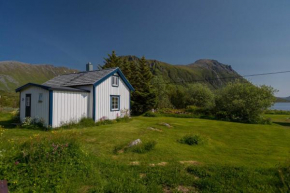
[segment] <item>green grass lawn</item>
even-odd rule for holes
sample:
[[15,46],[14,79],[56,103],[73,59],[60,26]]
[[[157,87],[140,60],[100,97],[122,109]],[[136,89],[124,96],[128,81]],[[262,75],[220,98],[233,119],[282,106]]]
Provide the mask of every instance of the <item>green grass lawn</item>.
[[[134,117],[130,122],[113,124],[80,129],[46,131],[11,128],[5,130],[2,136],[2,148],[8,148],[11,140],[16,144],[21,144],[26,141],[33,139],[38,135],[45,138],[50,138],[56,135],[69,136],[74,133],[82,151],[89,155],[89,159],[95,173],[95,177],[90,177],[87,185],[81,183],[76,185],[77,190],[73,191],[69,188],[62,191],[81,192],[164,192],[168,191],[175,192],[214,192],[277,192],[281,184],[277,168],[284,166],[290,157],[290,130],[288,116],[284,115],[267,115],[274,119],[275,124],[269,125],[247,124],[210,120],[190,118],[155,117]],[[114,153],[114,147],[127,144],[136,139],[141,139],[144,143],[153,140],[157,142],[154,149],[146,153],[140,154],[132,152]],[[204,139],[204,143],[194,146],[179,143],[178,140],[188,134],[198,134]],[[0,124],[9,122],[10,115],[0,114]],[[172,127],[168,128],[160,123],[169,123]],[[11,185],[17,193],[20,189],[15,185]],[[163,163],[164,166],[152,166],[151,164]],[[151,131],[148,127],[159,129],[159,131]],[[187,161],[188,163],[182,165],[179,161]],[[142,174],[146,176],[142,178],[138,176]],[[132,167],[133,163],[138,164]]]

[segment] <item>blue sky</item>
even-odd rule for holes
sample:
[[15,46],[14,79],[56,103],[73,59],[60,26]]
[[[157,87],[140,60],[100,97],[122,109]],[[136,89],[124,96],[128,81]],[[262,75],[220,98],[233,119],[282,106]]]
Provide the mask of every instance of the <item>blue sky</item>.
[[[203,0],[198,1],[192,0],[108,0],[84,0],[66,0],[37,0],[33,1],[29,0],[0,0],[0,61],[7,60],[13,60],[30,63],[45,64],[52,64],[58,66],[65,66],[81,70],[85,70],[85,64],[89,61],[95,64],[103,64],[103,58],[114,49],[118,55],[129,55],[144,56],[149,59],[155,59],[173,64],[188,64],[202,58],[215,59],[223,63],[231,65],[241,75],[290,70],[290,1],[283,0],[277,1],[257,0],[253,1]],[[276,96],[290,96],[290,73],[260,77],[253,77],[248,80],[256,84],[268,84],[281,91]]]

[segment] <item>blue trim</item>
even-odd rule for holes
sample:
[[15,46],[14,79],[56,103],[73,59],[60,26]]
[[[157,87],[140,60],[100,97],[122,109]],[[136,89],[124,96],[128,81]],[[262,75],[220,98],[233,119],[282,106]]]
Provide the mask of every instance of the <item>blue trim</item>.
[[47,86],[46,86],[33,83],[28,83],[14,90],[17,92],[18,92],[24,89],[29,86],[34,86],[42,88],[46,90],[49,90],[51,88]]
[[52,126],[53,120],[53,92],[51,89],[49,92],[49,126],[53,127]]
[[93,120],[96,121],[96,114],[95,110],[96,100],[96,92],[95,94],[96,90],[96,86],[94,84],[93,87]]
[[131,91],[135,91],[135,90],[126,78],[119,68],[116,68],[116,69],[102,78],[96,82],[95,81],[94,86],[96,86],[100,84],[108,78],[116,73],[118,73],[118,74],[122,79],[127,86]]
[[[110,111],[120,111],[120,95],[110,95]],[[112,107],[112,97],[117,97],[118,99],[118,109],[113,110]]]

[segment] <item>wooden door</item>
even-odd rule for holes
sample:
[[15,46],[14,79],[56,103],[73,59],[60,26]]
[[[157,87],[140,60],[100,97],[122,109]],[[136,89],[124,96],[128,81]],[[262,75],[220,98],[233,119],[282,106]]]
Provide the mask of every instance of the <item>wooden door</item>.
[[31,94],[26,94],[25,103],[25,117],[31,117]]

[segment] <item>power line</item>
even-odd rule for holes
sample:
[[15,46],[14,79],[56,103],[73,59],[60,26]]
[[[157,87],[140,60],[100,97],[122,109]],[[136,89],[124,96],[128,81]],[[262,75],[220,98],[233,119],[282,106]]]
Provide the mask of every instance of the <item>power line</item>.
[[158,83],[161,84],[168,84],[185,83],[190,83],[199,82],[215,80],[230,79],[241,79],[247,77],[261,76],[270,75],[286,73],[290,73],[290,71],[281,71],[277,72],[263,73],[257,74],[243,75],[228,77],[215,78],[201,79],[194,80],[188,81],[178,81],[163,83]]

